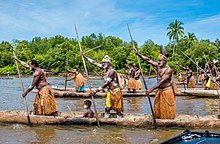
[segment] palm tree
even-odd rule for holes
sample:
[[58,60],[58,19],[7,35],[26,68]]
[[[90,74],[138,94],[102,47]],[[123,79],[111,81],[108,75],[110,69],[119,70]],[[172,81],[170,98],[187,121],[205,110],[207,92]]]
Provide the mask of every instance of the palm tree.
[[171,22],[167,28],[167,30],[169,30],[169,32],[167,34],[167,35],[172,42],[174,43],[173,54],[174,54],[175,47],[178,43],[181,36],[182,37],[184,34],[184,28],[182,27],[183,23],[177,20],[173,21],[175,22]]
[[185,41],[188,48],[191,48],[192,45],[195,40],[197,40],[197,39],[194,33],[192,33],[188,32],[186,37],[185,35],[184,37]]

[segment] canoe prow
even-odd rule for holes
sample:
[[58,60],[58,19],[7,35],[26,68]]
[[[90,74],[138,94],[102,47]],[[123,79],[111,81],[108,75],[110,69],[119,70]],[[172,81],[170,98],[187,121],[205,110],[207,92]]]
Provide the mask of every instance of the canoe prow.
[[204,90],[199,89],[201,90],[191,89],[186,89],[188,90],[183,90],[180,92],[185,93],[193,96],[202,97],[207,97],[218,98],[220,93],[220,90],[206,90],[202,89]]

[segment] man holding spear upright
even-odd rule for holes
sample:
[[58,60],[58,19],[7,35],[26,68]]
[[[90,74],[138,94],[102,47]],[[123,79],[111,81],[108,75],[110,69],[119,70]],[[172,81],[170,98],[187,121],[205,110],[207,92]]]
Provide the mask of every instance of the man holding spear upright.
[[175,88],[173,87],[172,80],[172,69],[166,64],[167,62],[167,57],[162,54],[160,54],[158,58],[158,62],[155,62],[153,61],[149,58],[138,53],[138,50],[135,48],[133,48],[135,53],[142,59],[153,66],[157,72],[158,80],[157,84],[151,88],[149,89],[147,89],[147,93],[151,93],[153,90],[157,89],[156,91],[154,103],[154,112],[155,118],[162,119],[173,119],[176,117],[175,104]]
[[18,62],[23,66],[32,71],[33,71],[33,81],[31,85],[28,88],[22,95],[24,98],[36,85],[36,88],[38,89],[38,93],[37,91],[35,99],[33,106],[33,114],[36,115],[52,115],[56,113],[56,103],[53,91],[52,90],[49,85],[49,84],[46,79],[46,76],[44,72],[39,66],[37,61],[35,60],[31,60],[29,64],[27,64],[19,59],[14,55],[14,59]]
[[195,88],[196,87],[196,83],[195,79],[193,75],[193,73],[189,66],[184,67],[184,66],[177,64],[179,67],[185,70],[186,70],[186,76],[187,84],[187,88]]
[[110,116],[110,111],[111,109],[117,112],[117,117],[120,118],[122,117],[123,107],[123,99],[122,92],[119,86],[117,75],[117,73],[110,65],[111,61],[108,55],[105,55],[102,61],[102,64],[98,63],[84,55],[84,53],[81,53],[84,58],[92,64],[99,67],[99,68],[104,69],[104,84],[91,93],[91,95],[93,95],[102,90],[103,91],[105,91],[105,88],[108,88],[108,92],[106,97],[105,110],[105,118],[109,118]]

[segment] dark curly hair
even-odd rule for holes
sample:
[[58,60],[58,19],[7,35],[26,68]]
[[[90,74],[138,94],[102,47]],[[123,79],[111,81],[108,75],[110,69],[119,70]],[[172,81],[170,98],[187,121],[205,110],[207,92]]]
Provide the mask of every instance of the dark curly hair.
[[31,60],[30,63],[36,67],[39,67],[39,65],[37,61],[35,60]]
[[85,100],[84,103],[86,106],[91,107],[92,104],[90,100]]

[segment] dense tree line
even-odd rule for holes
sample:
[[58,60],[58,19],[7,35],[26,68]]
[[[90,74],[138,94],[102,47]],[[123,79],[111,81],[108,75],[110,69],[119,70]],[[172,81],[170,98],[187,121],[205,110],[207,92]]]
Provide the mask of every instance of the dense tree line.
[[[58,35],[54,37],[48,38],[35,37],[30,41],[22,40],[24,41],[14,40],[13,44],[18,44],[14,50],[18,58],[28,63],[32,59],[36,59],[39,63],[41,68],[51,70],[56,73],[64,72],[67,66],[70,69],[74,67],[78,68],[81,71],[83,71],[83,64],[80,56],[80,52],[77,39],[71,39]],[[173,69],[176,73],[179,69],[176,63],[184,65],[190,65],[194,71],[196,71],[196,67],[188,58],[184,56],[182,52],[183,52],[189,56],[201,66],[204,66],[205,62],[205,56],[210,63],[214,58],[220,62],[220,40],[216,39],[215,41],[205,40],[198,40],[194,33],[187,33],[187,35],[184,35],[183,23],[176,20],[176,21],[170,23],[167,28],[168,32],[167,35],[170,40],[170,43],[164,47],[164,52],[168,58],[168,63]],[[126,42],[121,39],[117,37],[111,36],[106,36],[100,33],[95,35],[94,33],[90,35],[82,37],[81,42],[82,48],[84,52],[100,45],[100,47],[89,52],[85,54],[100,63],[102,59],[107,53],[111,58],[112,62],[112,66],[118,70],[119,72],[123,72],[122,68],[125,67],[125,64],[130,64],[138,66],[137,60],[135,55],[132,49],[132,45],[130,42]],[[0,74],[2,75],[7,73],[8,71],[12,74],[16,74],[16,70],[14,61],[13,57],[13,51],[12,43],[2,41],[0,45]],[[146,40],[142,46],[138,46],[136,42],[135,43],[136,47],[139,49],[140,53],[149,57],[156,61],[159,54],[161,46],[155,43],[151,40]],[[154,72],[147,63],[141,61],[142,68],[144,73],[148,73],[149,71]],[[91,72],[96,72],[100,71],[100,69],[92,65],[87,63],[88,71]],[[31,72],[27,70],[20,66],[20,69],[23,74],[30,74]]]

